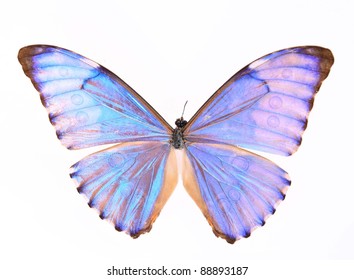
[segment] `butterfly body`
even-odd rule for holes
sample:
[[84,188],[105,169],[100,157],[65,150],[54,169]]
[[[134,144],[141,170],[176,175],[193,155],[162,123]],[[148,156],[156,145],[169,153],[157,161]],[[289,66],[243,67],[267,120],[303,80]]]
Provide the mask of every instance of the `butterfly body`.
[[183,133],[183,128],[186,126],[187,122],[182,117],[178,119],[177,119],[175,123],[176,124],[176,128],[173,130],[171,142],[172,146],[176,149],[183,149],[185,146],[185,141]]
[[113,146],[88,156],[72,166],[70,175],[77,184],[79,192],[87,198],[89,206],[98,210],[100,217],[111,222],[117,230],[125,232],[135,238],[151,229],[153,223],[176,186],[178,177],[175,150],[182,150],[182,177],[185,188],[202,212],[216,235],[231,243],[243,237],[248,237],[254,229],[264,225],[266,219],[274,213],[277,206],[284,198],[291,180],[285,171],[270,161],[247,150],[255,150],[288,156],[294,153],[300,145],[314,97],[322,82],[328,75],[334,59],[330,50],[315,46],[307,46],[284,49],[262,57],[242,69],[229,79],[219,90],[215,92],[188,122],[182,117],[176,120],[174,129],[137,93],[122,80],[106,68],[78,54],[62,48],[45,45],[34,45],[21,48],[18,57],[25,73],[38,91],[59,139],[69,149],[78,149],[105,144],[114,144]]

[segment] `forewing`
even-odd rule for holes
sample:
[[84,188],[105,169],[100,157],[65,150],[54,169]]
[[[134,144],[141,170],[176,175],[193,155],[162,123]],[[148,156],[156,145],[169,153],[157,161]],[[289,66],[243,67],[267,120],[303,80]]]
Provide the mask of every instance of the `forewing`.
[[255,61],[238,72],[217,91],[201,108],[185,127],[184,134],[187,142],[203,142],[226,143],[252,149],[283,155],[290,155],[296,151],[301,142],[302,134],[306,127],[309,113],[313,105],[314,96],[319,89],[323,80],[327,77],[334,60],[331,50],[314,46],[305,46],[286,49],[267,55]]
[[71,177],[78,183],[78,191],[88,199],[89,206],[98,210],[101,218],[110,221],[114,225],[117,230],[125,232],[135,238],[151,229],[153,223],[175,187],[177,183],[176,160],[174,150],[171,149],[170,145],[159,142],[139,142],[123,143],[94,154],[88,156],[72,166]]
[[243,237],[248,237],[256,227],[263,226],[267,217],[273,214],[277,205],[285,198],[285,193],[290,185],[290,181],[287,173],[270,161],[257,155],[236,147],[229,145],[198,143],[191,143],[184,154],[183,183],[188,192],[204,214],[216,235],[221,237],[232,243]]
[[130,141],[168,140],[172,129],[154,109],[140,96],[122,80],[111,72],[98,64],[78,54],[58,47],[43,45],[35,45],[22,48],[19,52],[18,58],[26,75],[30,78],[35,88],[39,91],[42,103],[47,109],[51,123],[55,126],[58,138],[68,149],[78,149],[97,145]]

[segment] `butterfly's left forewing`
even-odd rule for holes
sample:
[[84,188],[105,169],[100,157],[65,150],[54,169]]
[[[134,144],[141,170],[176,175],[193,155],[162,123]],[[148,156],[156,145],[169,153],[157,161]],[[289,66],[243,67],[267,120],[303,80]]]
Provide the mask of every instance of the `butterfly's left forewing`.
[[334,60],[331,50],[314,46],[305,46],[286,49],[267,55],[255,61],[238,72],[217,91],[201,108],[185,127],[184,134],[187,142],[225,143],[251,149],[283,155],[291,155],[296,151],[301,142],[302,134],[306,127],[309,113],[312,108],[314,97],[321,85],[323,80],[327,77]]

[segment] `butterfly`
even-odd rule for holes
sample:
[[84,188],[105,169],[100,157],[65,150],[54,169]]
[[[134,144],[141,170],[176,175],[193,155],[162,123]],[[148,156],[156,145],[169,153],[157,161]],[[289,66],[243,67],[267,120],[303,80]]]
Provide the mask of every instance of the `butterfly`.
[[274,213],[277,206],[285,197],[286,192],[291,183],[289,176],[285,171],[269,160],[249,151],[254,150],[286,156],[292,155],[299,148],[315,96],[335,60],[329,49],[316,46],[306,46],[284,49],[261,57],[239,71],[215,92],[189,121],[178,118],[173,129],[154,108],[120,78],[104,67],[74,52],[58,47],[46,45],[30,45],[19,50],[18,58],[24,72],[28,76],[39,93],[42,103],[48,112],[50,121],[55,128],[58,139],[69,149],[79,149],[106,144],[114,145],[84,158],[72,166],[70,175],[77,183],[77,190],[87,198],[89,206],[98,210],[100,218],[110,221],[118,231],[124,231],[135,239],[150,229],[177,184],[178,178],[175,150],[182,150],[182,177],[185,188],[205,216],[216,236],[223,238],[230,243],[250,235],[254,229],[264,225],[266,219]]

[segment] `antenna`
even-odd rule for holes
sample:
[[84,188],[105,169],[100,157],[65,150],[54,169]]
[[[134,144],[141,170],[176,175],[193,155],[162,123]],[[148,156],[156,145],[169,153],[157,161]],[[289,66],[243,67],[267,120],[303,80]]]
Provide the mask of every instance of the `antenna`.
[[183,117],[187,103],[188,103],[188,100],[187,100],[184,105],[181,117],[182,120],[183,118]]

